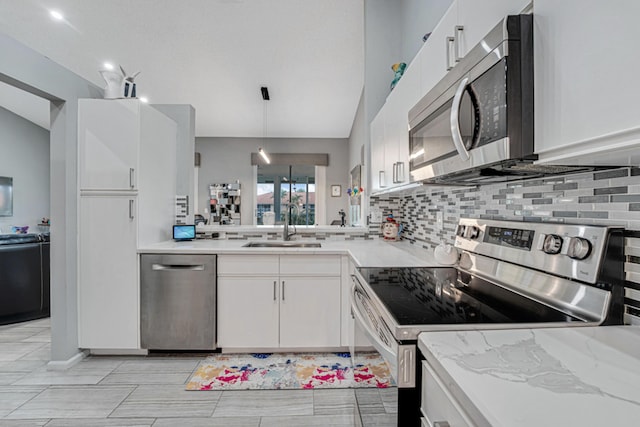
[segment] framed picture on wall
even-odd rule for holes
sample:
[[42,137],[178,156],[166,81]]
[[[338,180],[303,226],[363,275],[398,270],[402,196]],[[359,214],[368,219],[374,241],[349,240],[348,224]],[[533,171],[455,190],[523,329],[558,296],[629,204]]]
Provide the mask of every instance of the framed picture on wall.
[[0,216],[13,216],[13,179],[10,177],[0,177]]
[[340,197],[341,195],[341,186],[339,185],[332,185],[331,188],[331,196],[334,197]]

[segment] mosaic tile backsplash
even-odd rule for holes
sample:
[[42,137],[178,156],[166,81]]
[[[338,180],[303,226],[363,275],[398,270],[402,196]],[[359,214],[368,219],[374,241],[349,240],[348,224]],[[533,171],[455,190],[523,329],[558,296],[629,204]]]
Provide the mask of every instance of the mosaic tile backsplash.
[[[391,212],[403,225],[402,239],[428,249],[435,247],[441,241],[452,242],[458,221],[461,217],[527,221],[537,221],[609,225],[623,226],[626,230],[625,259],[626,287],[626,323],[640,324],[640,168],[621,168],[603,171],[494,184],[477,187],[441,187],[424,186],[403,195],[385,195],[370,198],[370,212],[381,211],[384,219]],[[381,234],[380,223],[369,223],[369,235]],[[437,212],[443,212],[443,228],[437,226]]]

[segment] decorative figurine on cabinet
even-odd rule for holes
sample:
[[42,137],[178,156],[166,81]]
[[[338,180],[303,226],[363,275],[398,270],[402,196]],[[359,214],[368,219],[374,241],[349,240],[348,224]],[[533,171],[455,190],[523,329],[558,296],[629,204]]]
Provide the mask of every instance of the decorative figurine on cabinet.
[[385,241],[395,241],[399,240],[400,234],[402,232],[403,226],[397,222],[394,218],[392,214],[389,214],[385,221],[382,225],[382,231],[383,237]]
[[396,63],[391,66],[391,68],[394,72],[395,73],[393,81],[392,80],[390,87],[392,91],[402,76],[406,68],[406,63]]

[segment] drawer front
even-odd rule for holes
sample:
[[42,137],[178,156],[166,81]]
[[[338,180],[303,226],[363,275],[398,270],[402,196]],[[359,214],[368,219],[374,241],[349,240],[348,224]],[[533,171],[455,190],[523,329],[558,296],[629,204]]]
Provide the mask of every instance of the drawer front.
[[255,276],[270,275],[268,276],[278,275],[279,271],[278,255],[218,255],[218,276]]
[[339,277],[341,274],[341,261],[339,255],[321,255],[317,254],[313,255],[280,255],[280,275],[309,276],[332,276]]
[[441,380],[435,373],[425,360],[422,363],[422,389],[421,408],[422,412],[430,422],[426,424],[429,427],[439,422],[447,422],[450,427],[471,427],[474,425],[469,419],[453,396],[448,391]]

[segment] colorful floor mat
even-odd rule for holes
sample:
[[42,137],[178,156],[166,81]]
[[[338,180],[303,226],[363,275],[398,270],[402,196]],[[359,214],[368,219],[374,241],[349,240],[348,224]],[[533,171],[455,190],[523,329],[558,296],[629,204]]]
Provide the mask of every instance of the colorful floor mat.
[[261,353],[257,354],[223,354],[211,356],[202,361],[186,385],[186,390],[236,390],[259,389],[306,389],[329,388],[362,388],[369,387],[386,388],[394,385],[387,366],[383,360],[377,353],[365,354],[358,354],[358,362],[354,367],[349,353]]

